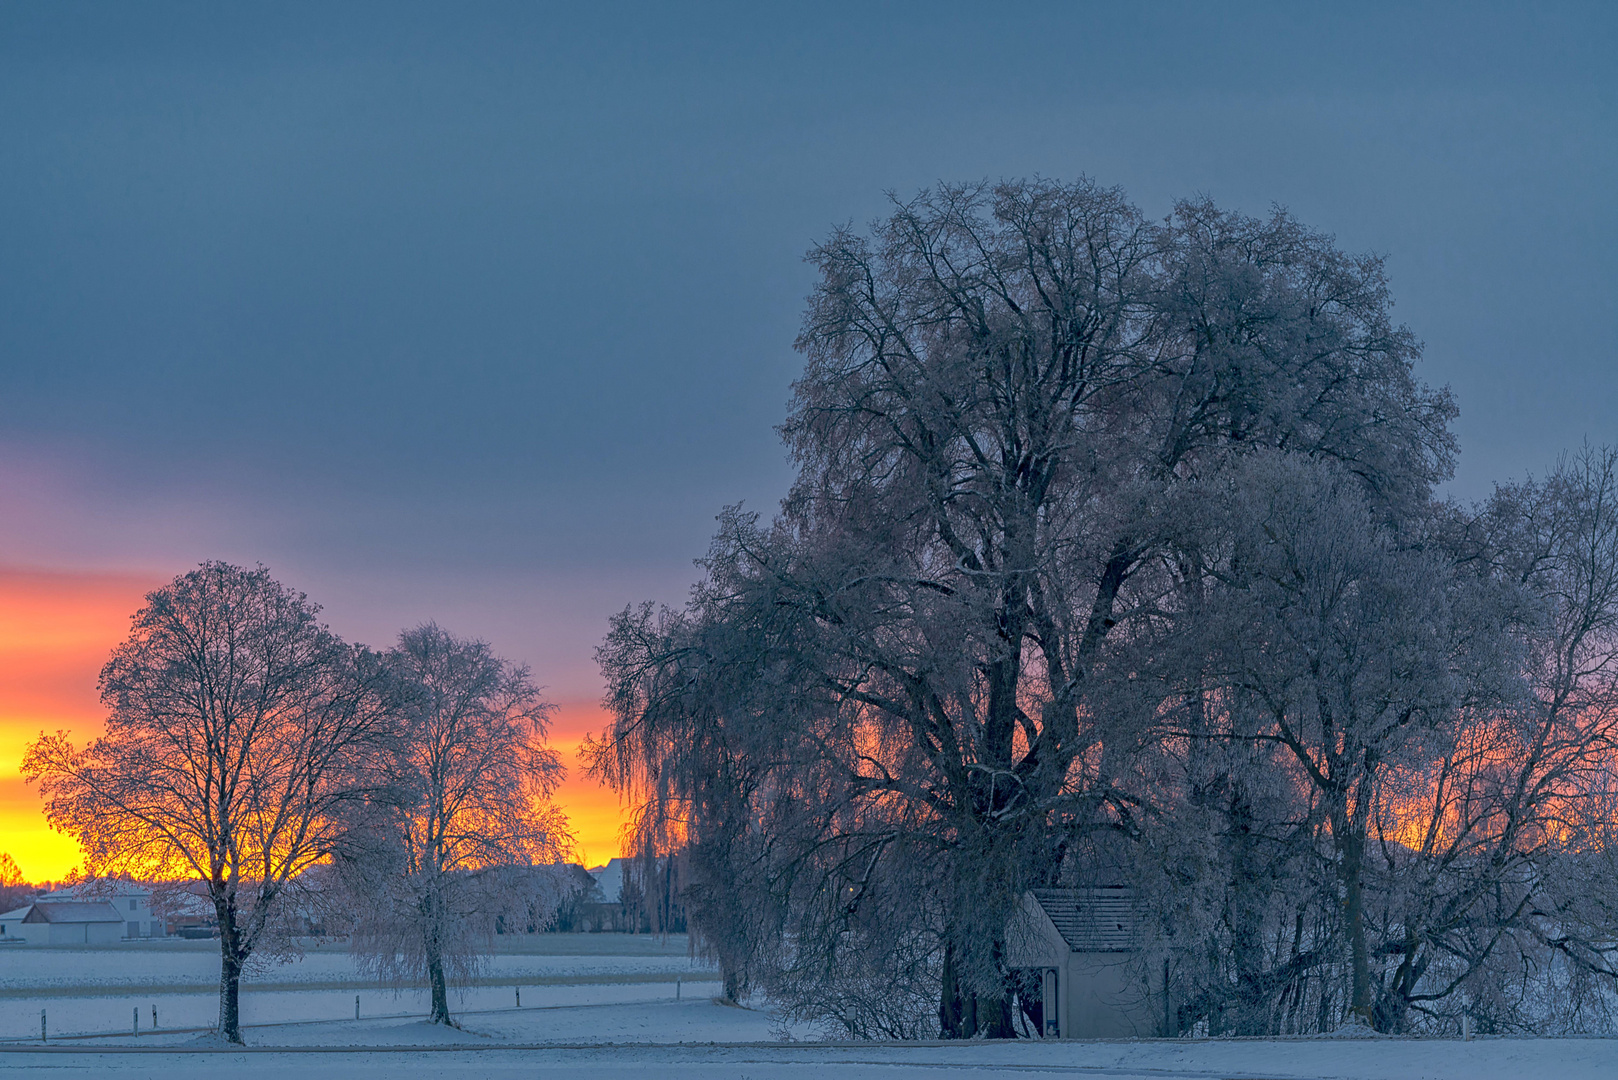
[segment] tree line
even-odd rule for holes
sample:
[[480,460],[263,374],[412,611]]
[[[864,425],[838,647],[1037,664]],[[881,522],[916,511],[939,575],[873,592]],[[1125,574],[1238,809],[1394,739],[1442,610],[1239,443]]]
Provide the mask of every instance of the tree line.
[[1618,987],[1618,869],[1613,831],[1618,775],[1618,458],[1589,446],[1471,506],[1437,494],[1455,466],[1454,400],[1416,377],[1419,341],[1396,321],[1381,259],[1348,253],[1281,210],[1260,220],[1193,198],[1151,221],[1116,188],[1035,180],[937,187],[900,202],[868,229],[839,228],[808,255],[818,273],[796,345],[806,360],[782,434],[799,474],[774,519],[727,508],[686,606],[626,608],[597,652],[614,722],[589,748],[594,772],[634,799],[639,850],[680,854],[688,919],[722,968],[728,996],[764,991],[793,1014],[864,1036],[1011,1036],[1027,1030],[1035,990],[1006,960],[1007,924],[1028,888],[1128,884],[1139,901],[1138,969],[1166,974],[1171,1031],[1252,1034],[1324,1031],[1355,1022],[1388,1032],[1455,1031],[1464,1012],[1482,1031],[1610,1031]]
[[346,643],[318,620],[318,605],[257,569],[210,561],[150,594],[100,675],[101,701],[108,711],[104,735],[78,747],[63,732],[41,736],[26,752],[23,775],[40,784],[50,822],[82,843],[90,873],[203,885],[216,918],[221,951],[219,1037],[240,1044],[239,984],[250,962],[294,952],[293,938],[308,916],[343,921],[360,960],[385,978],[428,984],[433,1022],[451,1023],[446,985],[471,977],[482,948],[502,922],[543,925],[560,900],[552,865],[570,848],[565,820],[549,799],[564,767],[545,743],[548,711],[526,669],[499,658],[484,642],[460,639],[431,623],[406,631],[384,652]]

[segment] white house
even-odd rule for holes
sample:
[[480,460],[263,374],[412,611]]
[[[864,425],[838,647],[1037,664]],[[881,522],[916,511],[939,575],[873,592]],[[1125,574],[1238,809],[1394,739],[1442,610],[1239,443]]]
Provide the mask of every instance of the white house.
[[1107,1038],[1153,1036],[1167,1033],[1167,1004],[1161,975],[1142,969],[1137,950],[1134,893],[1124,888],[1093,888],[1085,889],[1036,889],[1025,894],[1021,911],[1008,928],[1007,965],[1042,972],[1042,1021],[1045,1035],[1066,1038]]
[[129,940],[166,937],[166,921],[152,909],[152,889],[138,883],[103,879],[79,884],[47,893],[36,898],[36,902],[78,901],[107,903],[116,911],[122,924],[117,938]]
[[588,869],[588,873],[594,878],[601,893],[601,902],[615,904],[622,901],[622,891],[625,879],[625,870],[628,860],[621,858],[614,858],[602,866]]
[[118,911],[108,901],[36,900],[20,922],[30,944],[68,945],[79,944],[104,944],[119,941],[123,932],[123,921]]

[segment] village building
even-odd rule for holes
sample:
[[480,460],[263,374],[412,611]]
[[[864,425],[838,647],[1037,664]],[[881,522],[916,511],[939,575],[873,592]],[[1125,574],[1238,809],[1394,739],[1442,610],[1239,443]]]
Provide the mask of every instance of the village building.
[[0,944],[28,943],[28,939],[21,922],[31,909],[32,904],[26,904],[18,908],[0,914]]
[[31,944],[63,945],[112,943],[122,939],[124,928],[120,914],[108,901],[37,900],[26,907],[20,920],[5,919],[8,934],[14,934]]
[[1165,1035],[1169,1021],[1163,981],[1142,965],[1137,935],[1135,895],[1127,888],[1089,888],[1085,889],[1035,889],[1025,894],[1021,909],[1008,928],[1007,959],[1009,966],[1040,974],[1042,1035],[1063,1038],[1115,1038]]
[[152,908],[152,889],[133,882],[95,881],[45,893],[17,909],[0,914],[0,941],[18,941],[30,944],[100,944],[130,940],[168,937],[167,921]]
[[115,940],[132,940],[167,937],[166,921],[152,908],[153,891],[150,887],[134,882],[101,879],[52,891],[35,898],[36,904],[75,901],[108,903],[116,912],[122,925]]

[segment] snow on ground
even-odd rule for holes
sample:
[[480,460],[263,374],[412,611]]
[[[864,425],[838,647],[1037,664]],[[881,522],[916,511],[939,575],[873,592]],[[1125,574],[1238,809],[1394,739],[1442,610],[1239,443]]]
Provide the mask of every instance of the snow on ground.
[[[1618,1044],[1608,1040],[1348,1041],[1337,1040],[1090,1043],[827,1044],[518,1046],[447,1032],[414,1022],[371,1029],[372,1049],[325,1047],[185,1052],[153,1047],[152,1052],[78,1047],[60,1053],[14,1050],[0,1052],[0,1077],[111,1076],[126,1080],[179,1080],[226,1075],[234,1080],[295,1075],[301,1080],[380,1080],[388,1077],[496,1080],[582,1078],[601,1080],[713,1078],[719,1080],[907,1080],[911,1077],[948,1077],[958,1080],[998,1077],[1087,1076],[1141,1080],[1169,1077],[1281,1080],[1514,1080],[1543,1077],[1565,1080],[1610,1080],[1618,1071]],[[703,1012],[721,1005],[674,1004],[636,1009],[691,1013],[689,1023],[704,1024]],[[647,1017],[654,1027],[678,1026],[678,1019]],[[455,1047],[457,1038],[479,1043],[478,1050]]]
[[[139,1027],[144,1036],[153,1034],[152,1009],[157,1008],[158,1030],[211,1026],[218,1016],[218,994],[213,989],[191,993],[104,994],[0,999],[0,1041],[38,1037],[41,1009],[46,1010],[49,1033],[59,1036],[132,1030],[132,1011],[139,1009]],[[244,988],[240,1003],[242,1023],[251,1026],[298,1021],[337,1020],[352,1023],[358,997],[362,1018],[422,1016],[428,1012],[428,998],[423,990],[367,989],[272,991]],[[719,992],[719,984],[704,974],[677,987],[673,982],[520,987],[523,1008],[600,1005],[671,999],[678,993],[710,997]],[[514,1006],[518,987],[505,986],[450,992],[451,1009],[484,1011]]]
[[[211,1025],[217,1018],[218,943],[170,940],[99,947],[15,947],[0,951],[0,1041],[37,1037],[42,1009],[53,1036],[130,1030],[136,1008],[141,1031],[151,1033],[154,1006],[160,1030]],[[477,987],[452,993],[453,1009],[489,1010],[515,1005],[519,989],[526,1007],[672,999],[689,982],[693,993],[713,995],[713,971],[703,962],[689,958],[685,939],[626,935],[547,934],[500,940],[503,953],[487,959]],[[308,950],[300,959],[262,965],[243,981],[241,1007],[245,1025],[354,1018],[356,996],[363,1017],[421,1015],[428,1010],[424,992],[383,987],[359,970],[344,948],[330,944]]]
[[[599,982],[524,985],[519,1010],[513,985],[482,986],[454,999],[462,1030],[425,1024],[422,995],[361,989],[362,1019],[353,1019],[353,989],[334,986],[355,974],[345,955],[320,951],[242,993],[247,1051],[198,1045],[196,1032],[150,1031],[147,1020],[154,999],[166,1029],[211,1023],[217,1005],[210,991],[135,995],[127,987],[186,987],[203,952],[189,949],[19,950],[0,958],[0,1040],[0,1078],[110,1076],[124,1080],[189,1080],[228,1074],[233,1080],[294,1075],[300,1080],[588,1078],[606,1080],[654,1075],[654,1080],[850,1080],[1067,1076],[1276,1080],[1483,1080],[1618,1078],[1618,1039],[1360,1040],[1340,1039],[880,1044],[812,1042],[812,1031],[784,1025],[769,1013],[716,1003],[717,985],[685,958],[683,945],[612,935],[561,935],[566,942],[525,941],[523,954],[499,956],[490,969],[509,979],[556,977]],[[53,1030],[121,1031],[117,1036],[40,1045],[36,1038],[40,1003],[51,1011]],[[133,1008],[141,1009],[141,1036],[127,1035]],[[675,1000],[669,974],[687,975]]]
[[[218,983],[219,961],[218,942],[169,940],[96,947],[54,947],[28,946],[0,949],[0,997],[35,996],[45,993],[69,993],[89,987],[116,989],[209,989]],[[618,935],[546,934],[500,942],[502,953],[489,958],[480,981],[501,985],[586,978],[672,978],[711,969],[708,963],[690,958],[683,935],[661,941],[650,936]],[[256,962],[244,976],[244,985],[266,988],[304,988],[325,985],[374,984],[358,969],[344,946],[323,945],[306,951],[302,957],[284,962]],[[584,951],[593,943],[601,951]]]

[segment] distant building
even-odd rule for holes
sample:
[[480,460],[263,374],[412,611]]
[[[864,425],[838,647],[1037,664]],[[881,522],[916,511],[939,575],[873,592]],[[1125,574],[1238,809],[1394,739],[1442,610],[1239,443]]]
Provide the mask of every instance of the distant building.
[[123,921],[119,912],[108,901],[50,900],[41,899],[32,903],[20,921],[19,931],[30,944],[66,945],[81,944],[104,944],[119,941],[123,935]]
[[576,864],[554,866],[563,897],[552,926],[561,932],[685,933],[686,917],[680,897],[674,861],[666,856],[648,862],[620,857],[588,870]]
[[559,867],[564,899],[556,914],[555,929],[564,932],[625,932],[635,929],[635,919],[624,903],[624,889],[628,860],[616,858],[601,866],[586,869],[573,863]]
[[1091,888],[1087,889],[1036,889],[1025,894],[1023,906],[1009,928],[1006,947],[1008,966],[1038,973],[1041,986],[1041,1024],[1047,1037],[1076,1038],[1110,1038],[1166,1035],[1168,1011],[1163,982],[1140,965],[1135,920],[1136,905],[1133,891],[1123,888]]
[[106,902],[119,915],[120,932],[114,939],[135,940],[147,938],[160,938],[168,935],[165,919],[153,910],[153,891],[150,887],[134,882],[99,879],[52,891],[35,898],[36,903],[75,901],[90,902]]
[[622,858],[614,858],[602,866],[591,868],[587,871],[595,881],[600,893],[599,902],[611,904],[622,903],[626,867],[629,861]]
[[28,939],[23,924],[23,918],[31,911],[32,903],[0,914],[0,944],[10,944],[16,942],[28,943]]

